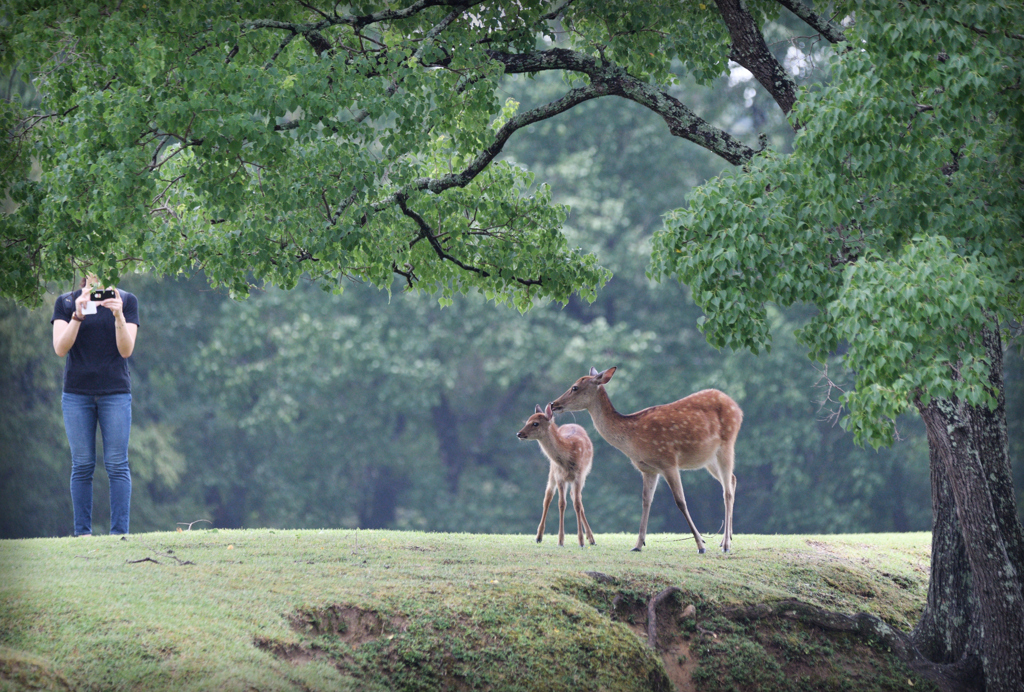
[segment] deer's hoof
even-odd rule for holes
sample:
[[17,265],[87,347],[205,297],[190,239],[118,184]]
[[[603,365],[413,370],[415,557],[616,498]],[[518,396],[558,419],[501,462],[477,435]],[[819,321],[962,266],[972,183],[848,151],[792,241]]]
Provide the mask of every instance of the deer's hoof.
[[705,554],[706,552],[706,548],[700,548],[698,552],[700,553],[698,554]]
[[631,549],[631,552],[641,552],[642,548],[638,546],[639,547],[633,547],[635,548]]

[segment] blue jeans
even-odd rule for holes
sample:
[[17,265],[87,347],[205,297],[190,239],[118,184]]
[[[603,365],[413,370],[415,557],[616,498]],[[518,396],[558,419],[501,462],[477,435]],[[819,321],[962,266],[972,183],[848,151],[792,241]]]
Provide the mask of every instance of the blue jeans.
[[65,427],[72,455],[72,467],[70,487],[74,511],[74,532],[76,536],[92,533],[93,477],[96,461],[96,428],[98,423],[102,434],[104,465],[109,479],[111,522],[110,534],[127,534],[129,530],[131,479],[128,463],[128,449],[131,421],[131,393],[98,396],[62,393],[62,408]]

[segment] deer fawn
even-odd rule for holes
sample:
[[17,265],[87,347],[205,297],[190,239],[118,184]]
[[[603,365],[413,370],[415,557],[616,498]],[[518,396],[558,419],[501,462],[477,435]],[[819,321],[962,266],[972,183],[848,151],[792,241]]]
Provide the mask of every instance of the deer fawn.
[[707,469],[722,485],[725,508],[724,535],[720,546],[726,553],[730,549],[732,534],[732,518],[736,479],[733,474],[734,446],[743,418],[742,410],[729,396],[715,389],[703,390],[672,403],[650,407],[628,415],[622,415],[615,410],[604,388],[616,370],[614,366],[601,373],[591,367],[591,374],[580,378],[562,395],[548,406],[553,412],[587,410],[602,437],[625,454],[643,475],[642,516],[635,552],[644,546],[651,503],[659,476],[664,476],[693,534],[700,554],[705,552],[704,542],[687,510],[679,470]]
[[564,546],[564,519],[567,485],[572,487],[574,509],[576,513],[579,545],[584,548],[584,529],[591,546],[596,543],[585,515],[582,500],[582,490],[592,465],[593,445],[584,428],[576,424],[556,425],[553,420],[553,413],[550,403],[543,412],[539,405],[516,436],[522,440],[537,440],[549,461],[549,475],[543,503],[543,511],[536,538],[538,544],[542,541],[549,506],[557,486],[559,494],[559,529],[558,546]]

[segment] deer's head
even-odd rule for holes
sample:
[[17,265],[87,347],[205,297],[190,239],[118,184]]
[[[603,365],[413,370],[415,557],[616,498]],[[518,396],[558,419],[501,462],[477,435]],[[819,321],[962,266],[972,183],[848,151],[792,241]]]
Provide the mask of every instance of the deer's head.
[[553,414],[551,404],[548,404],[546,408],[542,410],[539,405],[535,405],[535,413],[528,418],[522,429],[517,433],[517,437],[522,440],[537,439],[546,436],[549,428],[552,424]]
[[564,411],[576,411],[588,409],[595,401],[596,396],[601,387],[610,380],[617,367],[612,367],[600,373],[592,367],[589,375],[579,378],[568,390],[549,405],[553,412]]

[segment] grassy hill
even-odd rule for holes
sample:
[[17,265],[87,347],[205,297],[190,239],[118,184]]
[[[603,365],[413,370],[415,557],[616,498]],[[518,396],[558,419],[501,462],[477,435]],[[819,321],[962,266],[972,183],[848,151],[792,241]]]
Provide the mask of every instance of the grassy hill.
[[[735,607],[794,598],[844,613],[869,612],[904,630],[911,628],[925,600],[930,534],[795,536],[738,535],[729,556],[710,552],[698,555],[689,536],[651,535],[643,553],[630,552],[635,535],[597,535],[597,546],[580,549],[571,534],[562,549],[550,535],[538,546],[531,536],[332,530],[212,530],[105,537],[0,541],[0,690],[602,690],[859,690],[930,689],[880,645],[849,634],[829,633],[790,619],[772,617],[751,622],[735,617]],[[652,597],[671,585],[681,590],[658,604],[656,640],[648,639],[647,607]]]

